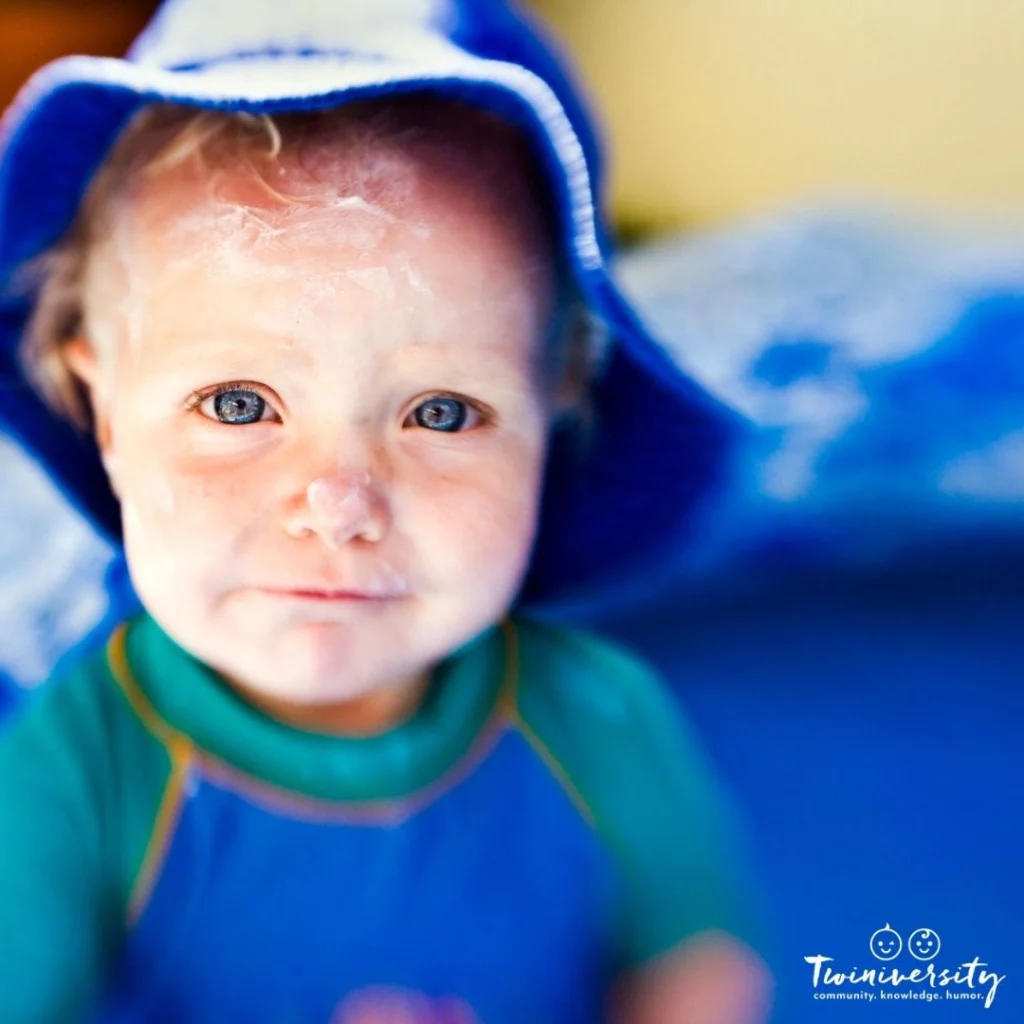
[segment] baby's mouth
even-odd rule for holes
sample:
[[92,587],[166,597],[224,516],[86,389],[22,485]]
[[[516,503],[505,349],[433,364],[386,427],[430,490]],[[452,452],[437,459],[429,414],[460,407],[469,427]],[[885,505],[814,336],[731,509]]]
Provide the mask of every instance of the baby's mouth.
[[372,576],[361,581],[351,577],[343,581],[333,580],[303,580],[285,585],[258,586],[258,590],[277,596],[318,603],[379,602],[396,600],[409,596],[410,587],[404,576],[385,561]]
[[392,588],[387,589],[378,587],[359,589],[286,588],[269,588],[259,588],[273,595],[322,602],[378,601],[393,600],[405,596],[405,591]]
[[335,590],[331,591],[321,590],[300,590],[286,591],[293,596],[314,600],[331,601],[364,600],[385,600],[400,596],[396,594],[376,593],[362,591],[349,591]]

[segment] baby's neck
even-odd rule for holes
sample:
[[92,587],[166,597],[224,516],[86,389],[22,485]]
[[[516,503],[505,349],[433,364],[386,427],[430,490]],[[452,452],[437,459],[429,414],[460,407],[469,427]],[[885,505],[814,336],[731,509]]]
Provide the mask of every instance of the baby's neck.
[[376,690],[368,694],[345,701],[328,704],[311,704],[283,700],[255,692],[234,678],[226,677],[226,681],[250,703],[269,716],[292,727],[313,732],[342,736],[363,737],[383,733],[396,727],[413,716],[425,697],[432,673],[428,670],[411,679]]

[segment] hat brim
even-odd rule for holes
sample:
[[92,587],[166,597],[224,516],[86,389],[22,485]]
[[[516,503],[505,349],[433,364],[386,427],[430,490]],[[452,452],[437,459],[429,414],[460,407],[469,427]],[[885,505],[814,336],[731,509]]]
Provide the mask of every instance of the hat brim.
[[[69,57],[42,68],[25,86],[0,129],[0,279],[56,241],[71,223],[84,191],[127,119],[142,105],[158,102],[262,113],[328,108],[359,98],[425,90],[454,95],[515,120],[530,134],[547,176],[558,212],[563,246],[581,296],[610,329],[613,344],[592,389],[594,422],[584,458],[572,436],[556,430],[552,438],[535,551],[519,602],[540,612],[567,606],[603,607],[667,568],[682,552],[695,519],[721,481],[731,440],[741,428],[741,420],[686,377],[645,328],[613,282],[605,259],[606,244],[583,149],[558,99],[544,81],[521,65],[478,58],[453,48],[439,59],[414,61],[354,54],[253,55],[173,70],[109,58]],[[24,302],[6,302],[0,317],[0,418],[46,464],[72,501],[110,538],[120,540],[119,516],[94,448],[44,409],[21,381],[13,353],[29,310]]]

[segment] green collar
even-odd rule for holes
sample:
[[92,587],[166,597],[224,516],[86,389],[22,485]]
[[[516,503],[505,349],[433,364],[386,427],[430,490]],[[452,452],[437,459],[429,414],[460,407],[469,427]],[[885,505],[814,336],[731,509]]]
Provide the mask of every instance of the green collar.
[[386,733],[365,737],[342,737],[301,730],[272,718],[245,700],[214,671],[175,643],[147,613],[130,620],[121,635],[115,634],[108,653],[112,673],[147,726],[165,743],[189,746],[260,782],[310,798],[343,801],[391,800],[409,796],[432,785],[467,756],[498,705],[500,693],[513,691],[517,670],[517,630],[511,619],[486,629],[435,666],[426,698],[412,717]]

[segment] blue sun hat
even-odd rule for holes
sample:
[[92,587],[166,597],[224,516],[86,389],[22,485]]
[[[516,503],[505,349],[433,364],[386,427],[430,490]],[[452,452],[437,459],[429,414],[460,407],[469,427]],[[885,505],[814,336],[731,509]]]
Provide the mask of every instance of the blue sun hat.
[[[684,375],[644,327],[609,275],[609,239],[600,213],[602,170],[597,136],[580,95],[551,44],[524,15],[501,0],[197,0],[167,0],[124,59],[72,56],[47,64],[28,81],[0,124],[0,289],[23,263],[54,243],[71,224],[83,192],[125,123],[143,105],[156,101],[255,113],[312,110],[364,98],[425,89],[492,109],[520,126],[532,140],[555,201],[564,253],[582,298],[610,330],[610,346],[593,387],[594,433],[583,457],[571,438],[556,428],[547,465],[538,538],[519,603],[539,610],[606,605],[639,588],[673,561],[720,482],[730,438],[740,427],[737,420]],[[0,304],[0,428],[14,435],[47,469],[64,492],[105,537],[120,541],[119,513],[93,443],[48,411],[24,380],[15,354],[32,301],[9,292]]]

